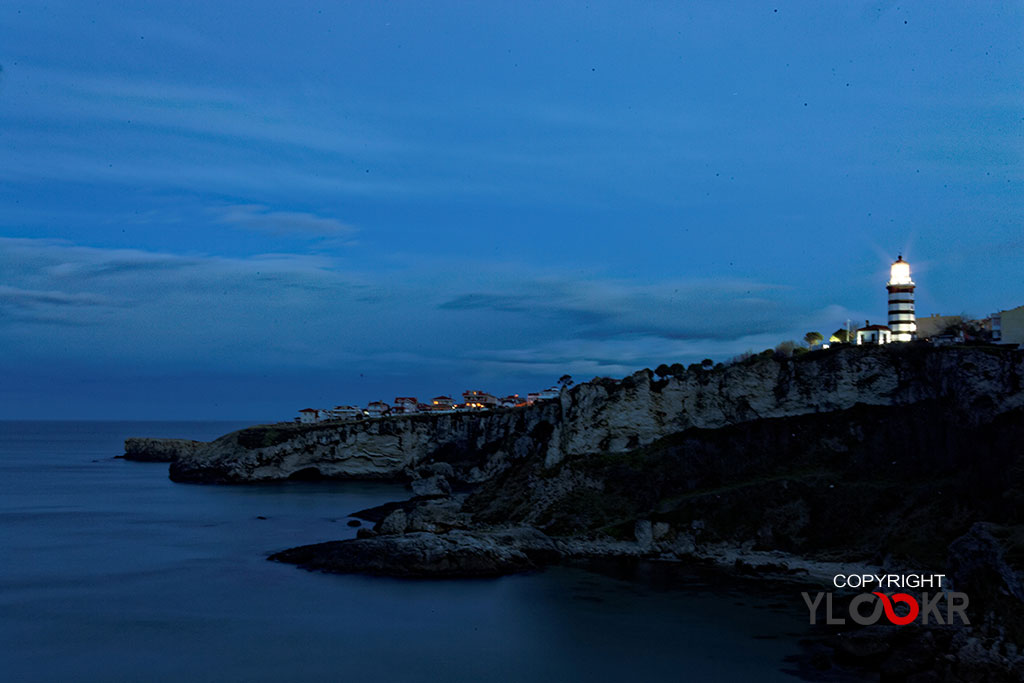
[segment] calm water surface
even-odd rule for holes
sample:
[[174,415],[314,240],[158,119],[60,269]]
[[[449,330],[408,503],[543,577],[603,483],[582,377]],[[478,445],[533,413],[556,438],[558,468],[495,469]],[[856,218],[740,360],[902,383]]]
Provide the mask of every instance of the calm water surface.
[[409,495],[401,487],[383,484],[302,482],[233,487],[174,484],[167,479],[167,465],[115,461],[126,436],[166,436],[207,439],[246,425],[224,423],[0,422],[0,536],[4,546],[0,569],[0,670],[5,680],[46,681],[176,680],[331,681],[709,680],[792,680],[784,660],[806,628],[806,613],[798,595],[780,602],[704,585],[671,588],[567,568],[494,580],[414,581],[316,574],[265,561],[268,553],[298,544],[355,536],[346,523],[350,512]]

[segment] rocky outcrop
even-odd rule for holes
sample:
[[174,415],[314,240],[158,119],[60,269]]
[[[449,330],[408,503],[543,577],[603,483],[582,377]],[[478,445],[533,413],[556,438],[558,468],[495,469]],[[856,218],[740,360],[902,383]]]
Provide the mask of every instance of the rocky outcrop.
[[[446,465],[451,477],[460,482],[483,481],[504,467],[508,457],[527,457],[544,453],[548,448],[551,423],[560,419],[556,401],[525,409],[470,413],[420,414],[351,422],[298,425],[289,424],[254,427],[221,437],[173,463],[169,474],[176,481],[231,483],[307,478],[416,480],[445,475],[432,473],[437,465]],[[444,487],[448,482],[437,479],[422,484],[425,490]]]
[[[276,553],[269,560],[295,564],[307,569],[337,573],[362,573],[400,577],[429,578],[458,578],[489,577],[534,570],[558,555],[552,540],[534,529],[520,528],[493,532],[473,533],[457,530],[442,534],[419,532],[375,538],[361,538],[303,546]],[[391,515],[405,514],[400,509]]]
[[197,448],[206,446],[206,442],[180,439],[128,438],[125,441],[125,450],[123,458],[129,460],[148,462],[173,462],[182,457],[188,457],[194,454]]
[[[683,374],[658,380],[646,369],[621,380],[597,379],[564,391],[558,399],[523,408],[466,413],[408,415],[354,422],[307,425],[285,424],[249,428],[179,453],[170,469],[174,480],[226,483],[277,480],[298,477],[402,479],[428,479],[436,473],[418,474],[418,469],[442,463],[451,466],[443,478],[452,485],[481,483],[508,469],[514,461],[539,460],[550,469],[566,459],[589,455],[625,453],[650,445],[668,435],[692,429],[713,429],[767,419],[842,411],[857,406],[908,406],[930,401],[944,405],[956,421],[975,425],[1024,403],[1024,354],[997,348],[931,347],[893,344],[886,347],[851,347],[808,353],[796,359],[762,356],[716,369],[693,368]],[[423,490],[443,492],[441,480],[422,484]]]

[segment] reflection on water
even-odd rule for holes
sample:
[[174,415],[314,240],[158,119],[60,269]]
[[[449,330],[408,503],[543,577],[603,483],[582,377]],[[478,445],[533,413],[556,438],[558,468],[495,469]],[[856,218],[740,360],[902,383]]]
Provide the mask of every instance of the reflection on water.
[[666,679],[671,680],[794,680],[781,670],[807,625],[802,603],[741,592],[699,576],[641,569],[647,577],[566,567],[496,580],[415,581],[317,574],[264,560],[268,553],[294,545],[354,536],[347,513],[408,495],[400,486],[369,483],[294,482],[232,487],[172,484],[166,477],[166,465],[114,461],[126,436],[167,436],[207,439],[243,425],[205,423],[0,423],[0,529],[5,557],[0,569],[0,638],[4,639],[0,663],[8,680],[231,680],[469,681]]

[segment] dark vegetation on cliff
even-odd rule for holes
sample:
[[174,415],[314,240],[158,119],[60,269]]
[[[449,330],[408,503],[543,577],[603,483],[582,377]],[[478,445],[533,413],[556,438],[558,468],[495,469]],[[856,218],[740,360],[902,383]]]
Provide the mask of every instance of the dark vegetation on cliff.
[[473,494],[464,506],[481,524],[528,522],[553,535],[603,533],[622,538],[631,538],[637,518],[661,522],[695,535],[700,542],[752,542],[755,549],[780,550],[824,559],[903,562],[941,566],[949,544],[980,520],[1013,527],[1020,524],[1024,495],[1024,408],[1011,411],[980,427],[965,426],[954,407],[933,400],[903,407],[858,405],[848,411],[760,420],[715,430],[689,429],[623,455],[600,454],[571,458],[548,470],[538,461],[521,461]]

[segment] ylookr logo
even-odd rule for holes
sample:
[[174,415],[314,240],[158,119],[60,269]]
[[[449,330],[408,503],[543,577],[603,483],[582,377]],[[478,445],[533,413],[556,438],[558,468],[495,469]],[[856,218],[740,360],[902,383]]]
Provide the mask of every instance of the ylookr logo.
[[[956,617],[965,625],[971,624],[965,612],[969,604],[969,598],[965,593],[946,590],[943,582],[945,575],[941,574],[880,575],[864,574],[840,575],[834,577],[833,581],[835,588],[879,588],[856,595],[848,601],[846,612],[852,622],[862,625],[871,625],[879,622],[883,614],[890,623],[897,625],[907,625],[919,619],[922,624],[953,624]],[[846,617],[837,616],[833,601],[835,592],[818,592],[813,598],[809,592],[801,592],[810,613],[810,624],[816,625],[820,608],[824,606],[825,624],[842,625],[846,623]],[[934,593],[922,592],[919,597],[906,592],[884,593],[885,588],[935,588],[942,592]]]

